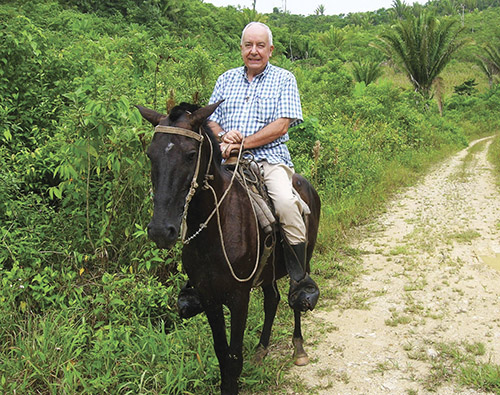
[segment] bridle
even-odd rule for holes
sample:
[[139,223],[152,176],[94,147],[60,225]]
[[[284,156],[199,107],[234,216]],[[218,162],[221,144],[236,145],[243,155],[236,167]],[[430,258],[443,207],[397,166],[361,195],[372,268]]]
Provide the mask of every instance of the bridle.
[[[195,132],[191,130],[179,127],[158,125],[154,128],[156,133],[161,133],[178,135],[190,138],[199,142],[198,155],[197,162],[189,190],[186,196],[182,218],[181,227],[181,240],[183,245],[187,245],[204,230],[214,215],[217,215],[217,220],[221,245],[226,262],[234,279],[240,282],[247,282],[253,277],[257,270],[259,265],[259,255],[260,247],[259,226],[258,219],[252,203],[251,205],[256,223],[257,243],[256,263],[253,270],[247,278],[241,279],[235,273],[226,252],[221,223],[219,210],[222,203],[228,194],[232,186],[236,176],[242,153],[242,150],[240,150],[234,171],[229,185],[220,199],[218,199],[215,190],[209,183],[215,177],[210,173],[213,157],[213,145],[210,138],[207,139],[210,146],[210,157],[203,180],[203,184],[202,188],[206,190],[211,190],[215,203],[215,207],[206,220],[200,224],[199,228],[194,234],[187,238],[187,216],[190,203],[199,185],[197,181],[199,174],[204,137],[200,126],[199,132]],[[245,189],[249,195],[248,189],[245,184]]]
[[[202,144],[203,146],[204,137],[201,133],[201,127],[200,130],[200,134],[191,130],[179,127],[157,125],[155,128],[155,133],[161,133],[179,135],[194,139],[199,142],[197,161],[194,174],[190,184],[190,188],[186,196],[182,218],[181,231],[181,239],[183,244],[189,244],[190,241],[196,237],[200,230],[188,239],[186,239],[187,229],[187,215],[189,204],[199,185],[197,181],[199,174],[201,160]],[[209,174],[212,156],[211,152],[211,158],[204,177],[204,185],[208,183]]]

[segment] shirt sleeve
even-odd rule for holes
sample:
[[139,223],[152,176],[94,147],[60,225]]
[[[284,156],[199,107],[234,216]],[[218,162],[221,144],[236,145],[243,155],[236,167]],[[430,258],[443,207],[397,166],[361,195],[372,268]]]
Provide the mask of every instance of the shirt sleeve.
[[287,77],[283,83],[276,113],[276,118],[289,118],[293,120],[289,127],[295,126],[303,121],[300,97],[296,80],[293,74],[289,72]]

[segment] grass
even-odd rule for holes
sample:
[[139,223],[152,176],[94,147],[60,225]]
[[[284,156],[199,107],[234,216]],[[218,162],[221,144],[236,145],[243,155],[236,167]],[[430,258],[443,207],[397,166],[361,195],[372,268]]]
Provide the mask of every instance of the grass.
[[397,312],[392,312],[390,318],[384,321],[387,326],[395,327],[399,325],[405,325],[411,323],[413,319],[409,316],[407,315],[403,315]]
[[453,179],[455,179],[460,182],[466,182],[471,175],[468,169],[470,168],[473,161],[475,160],[477,153],[478,153],[485,149],[486,141],[482,141],[475,144],[468,148],[466,156],[463,158],[462,163],[458,172],[452,175]]
[[[0,393],[79,393],[83,394],[106,393],[152,393],[159,394],[186,393],[217,393],[219,384],[219,368],[213,349],[211,334],[206,318],[202,315],[190,319],[171,328],[167,328],[162,320],[129,318],[119,323],[107,322],[97,328],[90,316],[78,309],[67,309],[59,312],[49,311],[45,314],[17,313],[2,311],[0,334],[2,341],[0,355]],[[293,317],[289,308],[282,303],[273,331],[272,348],[264,364],[256,365],[251,361],[262,324],[262,296],[259,292],[253,292],[244,346],[244,367],[240,382],[242,391],[266,391],[270,389],[279,393],[285,370],[292,364],[291,329]]]
[[488,159],[493,165],[494,169],[493,171],[499,187],[500,189],[500,136],[498,133],[496,136],[489,147],[488,154]]
[[[76,305],[63,311],[49,310],[40,313],[0,307],[0,393],[152,393],[156,394],[177,393],[218,393],[219,369],[213,349],[210,329],[205,318],[200,316],[179,324],[174,328],[167,328],[161,319],[124,316],[119,322],[107,321],[97,325],[95,317],[81,306]],[[385,202],[402,187],[415,183],[433,163],[447,155],[452,148],[447,147],[441,152],[414,154],[411,167],[404,167],[395,162],[388,162],[384,173],[375,185],[368,185],[362,195],[346,197],[337,202],[324,198],[324,208],[317,251],[314,257],[313,274],[321,289],[320,308],[341,302],[350,284],[363,272],[360,262],[362,251],[348,247],[346,242],[354,236],[353,226],[364,223],[383,210]],[[284,393],[292,387],[296,393],[309,393],[304,384],[284,376],[292,365],[291,330],[293,319],[285,300],[282,300],[273,330],[271,352],[260,367],[252,363],[251,359],[262,325],[262,294],[256,290],[252,295],[244,347],[244,366],[241,380],[241,394]],[[432,382],[437,383],[456,377],[462,385],[500,393],[499,366],[475,361],[473,357],[481,352],[481,345],[460,348],[458,353],[442,352],[433,368]],[[346,299],[344,308],[366,308],[366,302],[373,294],[363,292]],[[489,150],[500,184],[500,139],[496,138]],[[385,325],[394,326],[409,324],[413,320],[410,315],[393,312]],[[478,236],[476,232],[469,230],[449,236],[461,242],[467,242]],[[426,285],[424,281],[415,281],[406,287],[406,291],[419,290]],[[347,373],[332,372],[333,379],[347,383],[350,379]],[[407,314],[423,314],[418,304],[408,304]],[[417,359],[429,358],[420,350],[407,349]],[[394,248],[389,255],[410,254],[406,248]],[[287,282],[280,282],[281,293],[286,296]],[[383,364],[377,368],[381,372],[394,367]],[[331,332],[337,329],[333,326],[324,328],[324,332]]]
[[444,384],[452,382],[476,390],[500,394],[500,366],[483,361],[486,352],[486,348],[484,344],[480,342],[471,343],[465,342],[459,343],[452,342],[448,343],[429,343],[420,347],[416,347],[409,343],[402,346],[410,359],[426,362],[431,365],[430,373],[423,381],[424,386],[427,391],[434,392],[439,392],[439,388]]
[[462,232],[453,233],[448,235],[449,238],[454,240],[460,243],[469,243],[473,240],[481,236],[477,231],[468,229]]
[[[41,314],[19,311],[1,311],[0,336],[2,343],[0,350],[0,375],[0,393],[101,393],[105,392],[126,393],[218,393],[219,369],[213,349],[210,330],[205,318],[200,316],[177,325],[173,331],[158,319],[140,319],[130,316],[118,322],[104,322],[98,326],[89,312],[76,307],[61,311],[47,311]],[[326,210],[321,225],[321,234],[313,265],[313,274],[321,289],[320,307],[326,308],[330,304],[340,302],[349,286],[363,272],[359,262],[363,252],[346,246],[349,238],[353,236],[351,229],[353,222],[362,224],[382,209],[384,202],[402,186],[415,182],[431,161],[428,156],[420,156],[425,165],[414,164],[412,171],[399,168],[393,173],[388,172],[380,185],[370,187],[357,203],[353,200],[336,202],[336,210]],[[250,361],[262,326],[262,293],[257,290],[252,295],[244,347],[244,366],[240,381],[242,394],[285,393],[287,388],[293,388],[298,393],[309,393],[304,384],[284,376],[292,364],[291,334],[292,313],[283,299],[273,329],[271,351],[264,364],[257,366]],[[463,384],[494,388],[497,371],[493,365],[467,365],[461,377]],[[371,294],[362,292],[343,302],[346,308],[365,308]],[[385,325],[394,326],[412,323],[412,316],[393,312]],[[348,373],[334,373],[333,380],[349,383]],[[391,254],[409,254],[406,249],[394,249]],[[286,296],[287,282],[280,282],[281,293]],[[421,289],[424,283],[416,281],[411,287]],[[468,233],[459,237],[463,240],[469,239],[475,235]],[[382,365],[377,368],[382,372],[391,367]],[[421,307],[414,305],[411,313],[419,311]],[[325,332],[336,331],[332,328],[325,328]]]
[[434,391],[445,383],[455,380],[462,385],[482,391],[487,391],[500,394],[500,366],[485,362],[478,359],[486,354],[484,343],[469,343],[465,342],[460,344],[454,343],[439,343],[434,345],[437,351],[437,355],[432,362],[431,373],[425,382],[427,390]]

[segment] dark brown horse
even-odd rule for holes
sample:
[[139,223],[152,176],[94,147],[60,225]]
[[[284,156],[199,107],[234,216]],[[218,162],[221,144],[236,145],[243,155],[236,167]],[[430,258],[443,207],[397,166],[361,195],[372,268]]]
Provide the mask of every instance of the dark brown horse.
[[[256,267],[264,247],[264,235],[259,229],[248,195],[243,186],[237,181],[232,182],[232,173],[221,162],[222,158],[217,140],[207,125],[206,120],[219,104],[199,108],[185,103],[172,109],[169,116],[138,106],[142,116],[155,126],[155,133],[147,153],[151,161],[154,196],[154,215],[148,227],[149,237],[161,248],[170,248],[180,237],[184,242],[182,261],[190,282],[199,294],[202,306],[212,330],[215,351],[218,358],[221,375],[221,394],[238,394],[238,379],[242,369],[242,346],[247,317],[250,291],[257,275],[264,294],[265,319],[258,347],[258,355],[265,356],[277,307],[280,300],[276,280],[287,275],[281,243],[277,243],[262,271]],[[310,269],[309,263],[316,240],[320,213],[320,200],[315,190],[302,176],[294,175],[293,184],[311,210],[308,221],[307,273]],[[295,310],[295,327],[293,336],[295,364],[306,365],[309,359],[303,348],[300,311]],[[230,340],[229,345],[226,336],[223,304],[230,309]]]

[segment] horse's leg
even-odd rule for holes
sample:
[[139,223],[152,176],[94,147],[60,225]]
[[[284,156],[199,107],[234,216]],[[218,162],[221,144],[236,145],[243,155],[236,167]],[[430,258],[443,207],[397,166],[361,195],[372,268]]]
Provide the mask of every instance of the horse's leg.
[[224,395],[224,391],[222,389],[223,384],[226,380],[226,373],[228,350],[229,349],[226,335],[225,322],[223,313],[222,304],[217,306],[208,308],[205,310],[212,332],[215,352],[219,362],[220,373],[221,377],[221,390]]
[[229,395],[238,394],[238,379],[241,373],[243,365],[243,358],[242,354],[244,333],[246,325],[248,311],[249,291],[235,296],[234,294],[229,307],[231,314],[231,331],[230,344],[227,357],[225,380],[221,384],[221,393]]
[[280,299],[280,295],[275,280],[273,283],[262,287],[264,295],[264,305],[265,317],[261,335],[254,359],[256,363],[260,363],[267,354],[268,352],[268,348],[272,327]]
[[301,329],[301,312],[297,310],[294,310],[294,315],[295,325],[293,337],[294,355],[294,360],[295,358],[294,364],[298,366],[304,366],[308,364],[309,360],[308,356],[303,347],[303,339]]

